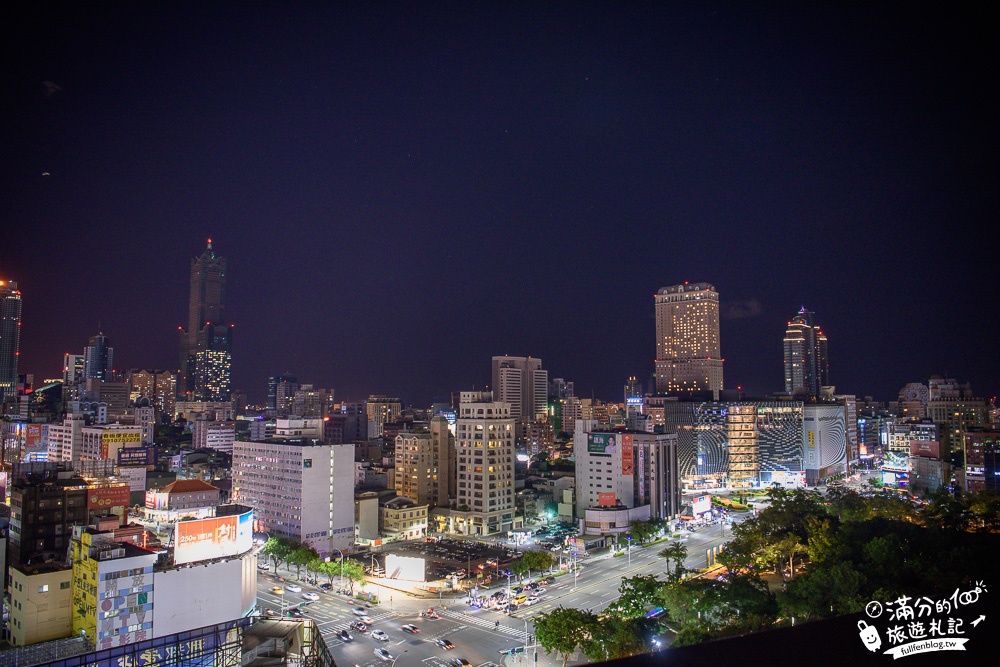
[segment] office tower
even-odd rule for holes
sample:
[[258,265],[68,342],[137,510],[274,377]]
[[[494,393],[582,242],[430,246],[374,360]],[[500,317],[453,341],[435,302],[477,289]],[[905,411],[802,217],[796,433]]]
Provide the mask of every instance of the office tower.
[[382,437],[385,424],[395,422],[399,417],[402,411],[402,402],[397,398],[390,398],[380,395],[370,395],[365,403],[367,419],[367,439]]
[[[272,376],[268,378],[267,400],[266,409],[273,412],[272,416],[277,416],[279,408],[279,392],[282,400],[289,399],[289,405],[285,406],[286,412],[282,416],[286,416],[287,412],[290,408],[290,398],[294,395],[294,391],[299,388],[297,377],[289,373],[285,373],[277,376]],[[280,385],[290,385],[286,388]]]
[[354,480],[355,470],[353,445],[328,445],[313,439],[284,439],[274,438],[263,441],[237,441],[233,443],[232,460],[233,498],[242,504],[254,508],[259,531],[301,542],[315,549],[321,557],[336,555],[336,550],[348,551],[354,546]]
[[207,249],[191,262],[188,328],[181,331],[181,370],[178,389],[180,400],[214,402],[230,400],[232,388],[231,379],[231,355],[233,327],[224,323],[224,316],[227,264],[225,258],[215,253],[209,238]]
[[290,414],[299,417],[313,417],[324,418],[329,416],[333,405],[333,391],[315,387],[310,384],[303,384],[293,394]]
[[9,397],[16,396],[16,387],[18,379],[18,363],[22,305],[20,292],[17,288],[17,283],[13,282],[0,280],[0,406]]
[[819,397],[821,388],[829,385],[829,375],[827,345],[827,339],[819,327],[814,321],[814,313],[802,307],[796,316],[789,322],[784,339],[784,372],[785,392],[789,394],[805,395],[814,400]]
[[706,283],[685,284],[660,288],[655,296],[656,342],[655,380],[657,393],[680,395],[710,392],[716,401],[723,388],[723,363],[720,348],[719,296],[713,285]]
[[90,337],[87,345],[84,350],[84,379],[96,379],[106,382],[112,381],[113,361],[114,348],[110,346],[110,341],[103,333],[99,333]]
[[548,383],[548,371],[542,369],[542,359],[527,357],[495,356],[492,359],[492,385],[494,397],[497,401],[509,404],[511,416],[521,424],[533,421],[545,419],[547,411]]
[[455,510],[452,514],[454,532],[472,535],[486,535],[509,531],[513,528],[514,506],[514,421],[507,403],[493,401],[492,392],[461,392],[456,441],[456,472],[457,478]]
[[962,446],[962,439],[965,431],[973,427],[983,427],[989,424],[989,401],[975,396],[969,383],[960,383],[953,379],[948,379],[935,375],[929,380],[928,389],[927,416],[941,428],[941,447],[943,452],[958,451]]
[[405,497],[420,505],[434,507],[448,507],[449,483],[448,472],[451,466],[452,453],[455,448],[455,439],[451,432],[446,418],[439,415],[430,419],[428,433],[402,433],[395,437],[395,488],[397,495]]

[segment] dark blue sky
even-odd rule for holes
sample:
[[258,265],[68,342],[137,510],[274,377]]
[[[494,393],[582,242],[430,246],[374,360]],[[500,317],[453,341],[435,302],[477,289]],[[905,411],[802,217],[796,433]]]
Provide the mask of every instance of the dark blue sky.
[[56,376],[63,352],[79,352],[99,325],[116,346],[116,367],[177,367],[177,326],[185,323],[189,263],[210,236],[229,263],[229,318],[234,324],[234,384],[262,401],[267,375],[290,371],[349,400],[377,391],[415,402],[488,383],[492,354],[539,355],[552,375],[574,380],[581,395],[617,399],[627,375],[650,376],[654,357],[653,292],[684,280],[712,282],[722,295],[725,384],[758,394],[781,389],[781,341],[787,321],[805,304],[830,337],[831,377],[838,391],[891,400],[903,385],[939,373],[970,382],[980,395],[995,396],[1000,372],[996,343],[996,281],[990,241],[998,207],[996,73],[994,14],[951,4],[925,13],[912,7],[773,5],[763,8],[725,3],[547,4],[388,4],[331,9],[326,3],[47,3],[4,10],[5,39],[0,274],[19,283],[25,297],[21,371]]

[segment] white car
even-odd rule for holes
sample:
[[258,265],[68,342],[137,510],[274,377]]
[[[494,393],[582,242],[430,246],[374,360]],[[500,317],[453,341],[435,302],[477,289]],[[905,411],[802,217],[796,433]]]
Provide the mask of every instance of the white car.
[[305,592],[302,597],[307,600],[313,601],[317,601],[321,598],[317,593],[313,592]]
[[385,649],[380,647],[375,649],[374,652],[377,657],[384,661],[389,662],[393,661],[394,657]]
[[361,616],[360,619],[363,623],[370,625],[374,623],[374,621],[370,616],[364,615],[366,616]]
[[388,635],[384,631],[380,630],[374,630],[370,633],[372,638],[378,641],[388,641],[389,639]]
[[302,591],[301,586],[294,584],[286,584],[285,587],[286,590],[291,592],[298,593]]

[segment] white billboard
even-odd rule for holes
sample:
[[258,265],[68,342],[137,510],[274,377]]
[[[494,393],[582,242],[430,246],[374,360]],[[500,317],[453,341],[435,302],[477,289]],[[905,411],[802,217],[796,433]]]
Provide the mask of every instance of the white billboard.
[[695,515],[710,511],[712,507],[711,504],[711,495],[695,496],[692,501],[692,510]]
[[425,582],[425,562],[423,558],[417,558],[401,556],[393,554],[387,554],[385,567],[387,578],[421,582]]

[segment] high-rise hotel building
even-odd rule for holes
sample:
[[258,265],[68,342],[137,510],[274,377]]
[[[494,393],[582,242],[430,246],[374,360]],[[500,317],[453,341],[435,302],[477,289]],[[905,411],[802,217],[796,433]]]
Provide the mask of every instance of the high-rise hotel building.
[[713,285],[706,283],[684,284],[661,288],[655,295],[656,345],[655,377],[657,393],[679,395],[709,392],[716,401],[723,388],[723,361],[720,348],[719,296]]
[[224,315],[227,265],[225,258],[216,254],[209,239],[207,249],[191,262],[188,328],[181,331],[180,377],[178,384],[178,392],[182,400],[208,402],[229,401],[232,393],[231,374],[231,351],[233,327],[224,323]]
[[514,515],[514,466],[515,422],[508,403],[493,401],[492,392],[461,392],[456,437],[456,511],[452,513],[453,531],[473,535],[487,535],[512,530]]

